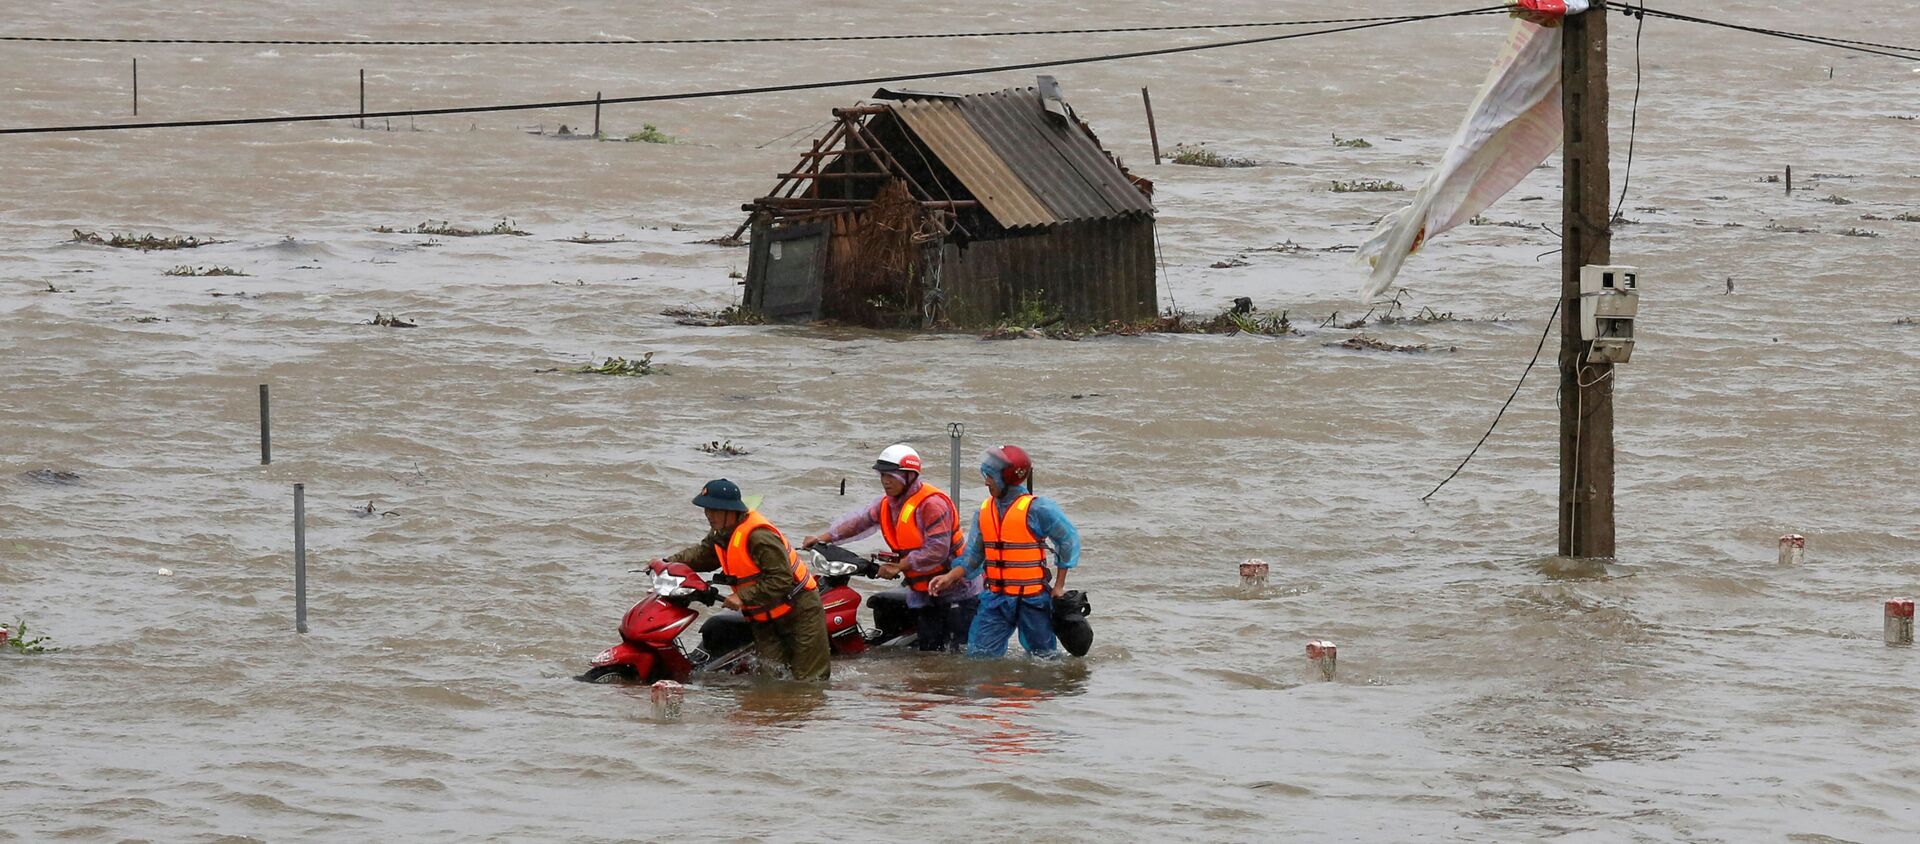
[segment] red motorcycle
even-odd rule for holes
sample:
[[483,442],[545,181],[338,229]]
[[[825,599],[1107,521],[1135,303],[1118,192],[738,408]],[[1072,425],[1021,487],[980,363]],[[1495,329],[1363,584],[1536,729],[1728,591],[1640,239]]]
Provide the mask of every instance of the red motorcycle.
[[[691,606],[695,602],[710,606],[720,601],[719,591],[683,563],[654,563],[640,571],[651,577],[646,596],[626,613],[620,625],[621,642],[595,656],[589,669],[575,679],[593,683],[634,682],[650,684],[663,679],[685,683],[694,672],[744,673],[754,668],[752,625],[737,610],[712,613],[699,629],[699,646],[685,651],[678,638],[700,613]],[[848,585],[854,574],[876,577],[879,565],[835,546],[819,545],[800,551],[819,584],[831,651],[836,657],[862,654],[870,644],[897,639],[912,632],[909,613],[884,611],[876,601],[876,625],[882,629],[869,635],[857,621],[863,597]],[[727,586],[729,577],[716,573],[711,582]]]

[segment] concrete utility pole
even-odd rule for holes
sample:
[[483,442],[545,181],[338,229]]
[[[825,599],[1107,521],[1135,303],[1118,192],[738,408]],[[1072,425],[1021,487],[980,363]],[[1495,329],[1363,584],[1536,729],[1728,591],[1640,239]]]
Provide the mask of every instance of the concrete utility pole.
[[1566,17],[1562,25],[1563,53],[1564,171],[1560,375],[1560,469],[1558,535],[1558,554],[1574,557],[1611,557],[1615,555],[1612,363],[1586,364],[1587,345],[1581,335],[1580,273],[1582,265],[1609,264],[1611,226],[1608,120],[1607,6],[1598,3],[1591,11]]

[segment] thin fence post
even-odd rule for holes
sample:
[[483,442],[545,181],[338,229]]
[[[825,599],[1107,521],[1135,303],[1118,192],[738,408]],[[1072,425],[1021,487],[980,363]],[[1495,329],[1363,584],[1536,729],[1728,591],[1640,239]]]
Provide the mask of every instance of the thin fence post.
[[1793,181],[1791,164],[1785,167],[1785,193],[1791,194],[1793,187]]
[[138,60],[136,57],[132,61],[132,107],[134,116],[138,116],[139,112]]
[[304,483],[295,483],[294,488],[295,583],[296,611],[296,631],[303,634],[308,633],[307,616],[306,583],[306,558],[304,512]]
[[1162,157],[1157,135],[1157,129],[1151,105],[1150,94],[1148,88],[1143,86],[1142,91],[1143,102],[1149,128],[1155,164],[1159,166],[1162,162]]
[[363,68],[359,70],[359,113],[358,128],[365,130],[366,97],[365,72]]
[[602,92],[596,91],[594,114],[593,137],[598,138],[601,134],[601,108]]
[[261,465],[270,465],[271,461],[270,428],[269,398],[269,385],[260,383],[259,388],[260,418],[260,437]]
[[954,422],[948,424],[948,431],[950,439],[951,465],[951,486],[949,492],[950,496],[959,494],[961,474],[961,456],[962,440],[964,431],[962,423]]

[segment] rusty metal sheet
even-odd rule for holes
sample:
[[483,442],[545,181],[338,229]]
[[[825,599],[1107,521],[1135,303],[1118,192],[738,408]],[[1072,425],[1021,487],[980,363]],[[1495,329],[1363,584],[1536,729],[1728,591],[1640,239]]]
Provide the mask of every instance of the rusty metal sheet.
[[1064,120],[1044,110],[1038,92],[1030,87],[963,96],[956,105],[981,138],[1052,212],[1055,218],[1064,222],[1153,214],[1152,204],[1105,153],[1077,120]]
[[889,103],[894,112],[1002,226],[1011,229],[1052,224],[1060,220],[1009,166],[1005,159],[984,140],[962,113],[960,104],[951,98],[911,100]]

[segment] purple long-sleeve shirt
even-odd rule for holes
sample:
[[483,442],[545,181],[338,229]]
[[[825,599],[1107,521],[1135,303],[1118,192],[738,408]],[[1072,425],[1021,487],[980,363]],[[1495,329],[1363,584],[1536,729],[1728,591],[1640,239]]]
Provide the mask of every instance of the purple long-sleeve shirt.
[[[923,546],[903,554],[904,568],[915,573],[938,572],[948,566],[956,554],[951,541],[958,524],[958,516],[943,496],[929,496],[915,510],[913,518],[924,539]],[[868,536],[880,530],[881,506],[887,497],[882,495],[862,509],[843,515],[832,523],[823,537],[827,542],[844,543]],[[972,577],[939,596],[942,600],[961,600],[977,595],[981,589],[981,577]],[[893,502],[896,509],[925,485],[918,477]],[[927,599],[922,593],[909,591],[909,606],[925,606]]]

